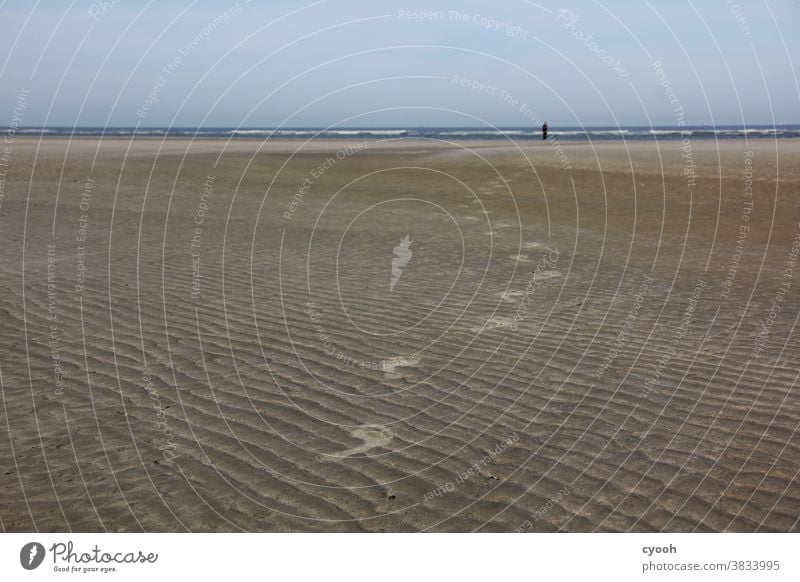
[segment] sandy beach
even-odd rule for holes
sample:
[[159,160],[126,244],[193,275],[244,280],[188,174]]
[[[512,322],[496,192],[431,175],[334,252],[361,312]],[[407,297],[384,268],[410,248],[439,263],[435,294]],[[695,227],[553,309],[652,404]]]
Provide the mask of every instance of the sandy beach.
[[0,369],[2,408],[0,527],[6,531],[549,531],[800,531],[800,407],[797,321],[800,308],[800,141],[788,139],[589,143],[288,140],[238,140],[17,138],[10,147],[0,184]]

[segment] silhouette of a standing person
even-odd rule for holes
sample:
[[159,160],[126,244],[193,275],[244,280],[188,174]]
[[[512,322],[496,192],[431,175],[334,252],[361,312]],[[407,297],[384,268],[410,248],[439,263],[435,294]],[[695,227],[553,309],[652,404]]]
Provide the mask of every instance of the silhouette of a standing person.
[[548,126],[546,122],[545,122],[542,127],[542,139],[545,140],[547,139],[548,130]]

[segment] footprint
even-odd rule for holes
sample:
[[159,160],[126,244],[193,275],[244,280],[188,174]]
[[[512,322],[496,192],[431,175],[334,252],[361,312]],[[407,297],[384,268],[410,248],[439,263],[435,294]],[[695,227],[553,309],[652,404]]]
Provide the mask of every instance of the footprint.
[[514,319],[509,317],[491,317],[484,323],[482,327],[474,328],[470,329],[474,333],[479,333],[496,330],[509,330],[513,329]]
[[496,293],[496,296],[500,297],[504,301],[508,303],[517,303],[519,300],[516,298],[523,296],[525,292],[519,291],[503,291],[505,292]]
[[381,365],[380,365],[387,379],[399,379],[403,378],[407,375],[397,369],[415,367],[419,364],[420,358],[416,357],[398,356],[381,361]]
[[562,276],[560,272],[556,270],[550,270],[546,271],[539,271],[535,273],[535,278],[537,281],[544,280],[561,277]]
[[372,449],[380,447],[385,447],[392,439],[394,435],[392,431],[386,427],[379,425],[366,425],[351,430],[350,435],[354,438],[362,440],[363,444],[346,450],[341,452],[318,456],[317,459],[322,462],[346,458],[364,453]]

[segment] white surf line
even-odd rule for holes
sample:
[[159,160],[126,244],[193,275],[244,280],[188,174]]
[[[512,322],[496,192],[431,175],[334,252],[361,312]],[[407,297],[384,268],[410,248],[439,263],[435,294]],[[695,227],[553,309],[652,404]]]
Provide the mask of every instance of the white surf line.
[[556,270],[547,270],[549,271],[544,271],[536,273],[536,281],[544,280],[561,277],[562,275],[560,271]]
[[364,453],[372,449],[380,447],[384,447],[392,440],[394,435],[392,431],[385,426],[377,425],[365,425],[354,429],[350,431],[350,435],[355,438],[362,440],[363,444],[340,452],[322,455],[317,456],[318,460],[323,462],[335,459],[341,459]]

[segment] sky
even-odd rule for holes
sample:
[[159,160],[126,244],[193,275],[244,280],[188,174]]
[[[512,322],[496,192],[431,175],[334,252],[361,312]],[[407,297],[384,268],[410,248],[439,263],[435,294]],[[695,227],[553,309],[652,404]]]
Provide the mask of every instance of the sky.
[[547,120],[551,126],[724,125],[800,123],[800,0],[565,0],[561,2],[518,0],[402,0],[230,1],[188,0],[0,0],[0,126],[95,126],[192,127],[527,126]]

